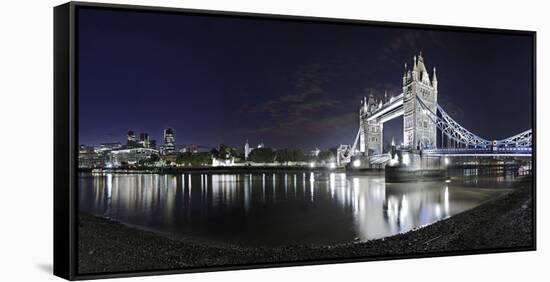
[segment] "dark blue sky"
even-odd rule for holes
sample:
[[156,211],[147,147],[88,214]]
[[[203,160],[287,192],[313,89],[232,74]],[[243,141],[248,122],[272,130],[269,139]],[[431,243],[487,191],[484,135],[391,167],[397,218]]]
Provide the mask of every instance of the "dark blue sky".
[[[410,29],[231,17],[216,17],[133,11],[81,8],[79,12],[78,64],[79,126],[79,142],[91,145],[107,142],[125,141],[127,130],[147,132],[161,145],[162,128],[173,127],[178,144],[197,144],[214,146],[221,143],[240,147],[247,138],[253,145],[261,141],[272,147],[326,148],[353,142],[358,126],[359,100],[371,90],[379,96],[387,89],[389,96],[400,94],[403,63],[412,64],[412,57],[422,50],[429,72],[436,65],[439,85],[439,104],[461,124],[478,135],[487,139],[500,139],[531,128],[532,102],[532,42],[529,36]],[[385,128],[385,138],[395,137],[398,142],[402,139],[401,122],[391,121]]]

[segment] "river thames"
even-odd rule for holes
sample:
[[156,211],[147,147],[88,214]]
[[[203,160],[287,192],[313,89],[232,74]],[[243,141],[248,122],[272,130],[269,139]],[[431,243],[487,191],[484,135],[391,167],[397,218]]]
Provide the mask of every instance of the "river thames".
[[184,173],[180,174],[98,173],[82,172],[79,176],[79,211],[117,221],[135,227],[160,233],[175,239],[192,240],[246,246],[326,245],[371,240],[398,234],[441,220],[477,206],[486,201],[514,189],[516,174],[502,171],[492,175],[486,175],[477,169],[453,171],[451,180],[410,183],[385,183],[384,174],[353,176],[342,173],[313,173],[308,171],[287,173],[219,174]]

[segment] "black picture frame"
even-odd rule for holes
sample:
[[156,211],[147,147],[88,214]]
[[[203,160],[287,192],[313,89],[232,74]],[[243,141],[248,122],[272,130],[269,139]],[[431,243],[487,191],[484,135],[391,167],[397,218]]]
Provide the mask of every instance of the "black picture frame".
[[[277,267],[373,261],[463,255],[536,250],[536,125],[536,31],[530,31],[417,24],[329,18],[279,15],[235,12],[173,8],[79,2],[70,2],[54,8],[54,208],[54,275],[70,280],[75,280],[184,273]],[[533,173],[533,247],[519,248],[452,251],[441,253],[427,253],[408,255],[350,258],[307,261],[209,267],[189,269],[165,270],[93,274],[77,274],[78,257],[77,253],[78,235],[77,191],[78,135],[78,106],[77,53],[78,23],[77,12],[78,8],[90,8],[114,10],[128,10],[185,15],[198,14],[216,17],[234,17],[260,19],[274,19],[288,21],[301,21],[325,23],[424,29],[443,31],[463,31],[492,34],[510,34],[531,36],[533,44],[532,56],[533,74],[532,87],[533,91],[532,96],[533,153],[532,157]]]

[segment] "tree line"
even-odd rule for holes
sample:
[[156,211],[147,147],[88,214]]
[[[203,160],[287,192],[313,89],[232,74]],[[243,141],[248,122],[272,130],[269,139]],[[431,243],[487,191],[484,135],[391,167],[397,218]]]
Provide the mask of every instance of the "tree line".
[[[336,149],[321,150],[317,156],[304,153],[304,151],[300,149],[287,148],[275,150],[271,148],[256,148],[251,151],[246,161],[257,163],[273,163],[277,162],[283,164],[302,162],[322,162],[326,163],[335,161],[336,155]],[[234,158],[237,163],[245,163],[245,157],[244,150],[237,148],[233,148],[222,144],[219,147],[208,152],[202,152],[194,153],[188,152],[179,154],[176,159],[176,164],[181,164],[195,166],[208,165],[212,164],[212,159],[226,160]]]
[[249,161],[257,163],[271,163],[276,162],[286,164],[293,162],[326,162],[335,161],[335,153],[331,150],[326,150],[320,151],[317,156],[304,153],[302,149],[291,149],[287,148],[276,150],[269,148],[259,148],[252,151],[249,156]]

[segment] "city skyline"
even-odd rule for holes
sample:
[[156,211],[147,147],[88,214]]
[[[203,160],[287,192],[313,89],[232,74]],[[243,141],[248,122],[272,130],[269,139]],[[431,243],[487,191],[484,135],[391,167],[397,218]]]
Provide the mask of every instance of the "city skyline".
[[[173,131],[172,128],[165,128],[160,131],[162,132],[160,140],[150,138],[150,132],[140,132],[130,129],[120,134],[123,138],[118,139],[114,140],[110,140],[96,144],[92,144],[79,142],[79,145],[83,145],[89,147],[97,147],[101,145],[118,144],[122,145],[121,149],[125,148],[126,146],[135,147],[153,148],[165,145],[167,144],[165,137],[161,137],[163,136],[166,130],[172,131],[172,141],[168,143],[174,145],[176,148],[181,146],[194,145],[199,146],[205,148],[209,148],[214,149],[221,145],[225,145],[233,147],[244,147],[246,143],[253,147],[263,147],[265,142],[261,141],[255,143],[251,142],[247,139],[241,144],[234,145],[222,143],[211,146],[205,146],[201,144],[188,143],[182,142],[177,142],[176,136],[176,132]],[[147,142],[148,145],[144,145],[143,142]],[[133,139],[130,139],[130,136],[133,136]],[[329,149],[335,149],[333,148],[326,148]],[[277,149],[283,149],[282,147]]]
[[[169,14],[95,11],[91,8],[80,11],[79,62],[79,143],[94,145],[109,142],[124,142],[125,134],[130,128],[137,133],[146,132],[161,145],[163,128],[174,128],[177,144],[196,144],[214,147],[222,143],[232,146],[242,146],[247,139],[252,144],[263,142],[269,147],[332,148],[353,142],[359,123],[360,100],[371,91],[380,98],[388,91],[388,97],[399,95],[404,63],[411,64],[413,56],[422,50],[429,71],[436,66],[439,83],[439,103],[461,124],[487,139],[500,139],[531,128],[532,104],[532,44],[530,37],[466,32],[449,32],[336,24],[331,25],[309,22],[193,16],[183,17]],[[397,143],[402,140],[402,117],[384,124],[384,142],[395,136]]]

